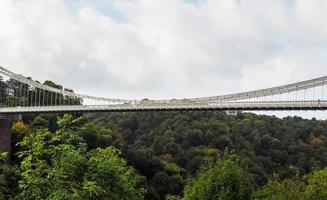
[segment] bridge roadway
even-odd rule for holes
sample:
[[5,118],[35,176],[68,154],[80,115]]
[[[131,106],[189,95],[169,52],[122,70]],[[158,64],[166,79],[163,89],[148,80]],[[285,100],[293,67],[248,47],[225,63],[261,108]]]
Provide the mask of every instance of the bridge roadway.
[[[318,78],[285,85],[263,89],[239,93],[225,95],[205,97],[190,98],[186,99],[194,102],[201,103],[205,103],[221,101],[231,102],[232,101],[246,100],[276,95],[279,95],[297,91],[305,91],[311,88],[324,87],[327,83],[327,76],[323,76]],[[10,71],[5,68],[0,66],[0,74],[9,78],[38,89],[57,94],[76,98],[92,100],[111,103],[138,103],[136,104],[142,103],[141,100],[120,99],[116,98],[98,97],[83,94],[79,94],[68,91],[64,89],[59,89],[48,86],[32,80],[28,78]],[[151,100],[152,102],[157,103],[165,102],[171,105],[171,101],[179,101],[179,103],[184,103],[185,99],[163,99],[161,100]]]
[[213,110],[229,111],[233,110],[248,111],[253,110],[257,111],[262,110],[327,110],[327,101],[322,101],[318,100],[316,101],[242,101],[228,102],[224,101],[211,103],[175,103],[157,104],[159,103],[147,104],[143,103],[137,104],[127,104],[95,105],[86,105],[64,106],[53,106],[31,107],[14,107],[0,108],[0,114],[13,114],[17,113],[21,114],[46,113],[51,113],[70,112],[74,113],[85,112],[117,112],[140,111],[178,111]]

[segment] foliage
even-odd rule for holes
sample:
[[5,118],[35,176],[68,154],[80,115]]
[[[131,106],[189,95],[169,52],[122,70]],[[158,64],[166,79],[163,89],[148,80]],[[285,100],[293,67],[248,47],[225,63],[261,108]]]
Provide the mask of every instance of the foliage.
[[[159,195],[161,200],[168,194],[181,195],[185,183],[188,178],[194,176],[203,164],[220,157],[226,148],[232,150],[241,157],[242,165],[254,179],[254,186],[258,188],[265,185],[273,174],[277,174],[280,180],[290,179],[297,174],[301,177],[309,173],[313,169],[327,167],[327,121],[313,119],[309,120],[298,117],[287,117],[282,119],[272,116],[257,115],[249,113],[238,113],[228,114],[224,112],[147,112],[143,113],[124,113],[94,114],[88,115],[88,119],[93,123],[104,126],[120,138],[114,145],[122,150],[122,154],[130,164],[146,177],[148,191],[152,190],[157,193],[146,199],[159,199],[153,196]],[[168,183],[174,184],[170,181],[173,175],[167,173],[167,166],[165,162],[173,163],[180,168],[180,178],[175,180],[181,189],[172,192],[170,184],[165,186],[159,185],[153,179],[158,172],[163,172],[167,174]],[[95,147],[100,145],[93,143]],[[109,141],[107,145],[113,144]]]
[[266,186],[256,191],[253,197],[254,200],[302,200],[306,199],[304,195],[304,190],[306,186],[304,182],[299,178],[297,177],[290,179],[280,180],[280,179],[277,175],[273,175],[269,180]]
[[166,200],[182,200],[182,198],[178,196],[172,195],[167,195],[166,198]]
[[[12,129],[12,152],[9,159],[2,160],[1,184],[11,187],[4,192],[7,197],[31,198],[41,194],[40,198],[76,198],[97,198],[93,195],[99,195],[108,196],[104,192],[117,193],[112,189],[120,185],[110,186],[110,181],[105,186],[103,181],[97,182],[101,177],[93,179],[89,171],[91,165],[94,170],[103,163],[110,164],[100,158],[114,155],[125,160],[118,164],[126,174],[109,172],[108,177],[117,176],[126,179],[128,173],[135,174],[127,179],[133,182],[121,182],[128,191],[123,191],[126,195],[134,189],[136,194],[144,195],[144,199],[151,200],[182,198],[185,184],[190,185],[189,181],[198,174],[203,172],[205,167],[222,160],[235,160],[231,158],[224,158],[224,153],[227,148],[240,158],[237,163],[247,176],[253,178],[253,183],[256,190],[253,197],[257,199],[324,199],[324,191],[323,172],[314,169],[321,169],[327,166],[327,121],[314,119],[308,120],[297,117],[288,117],[281,119],[271,116],[257,115],[249,113],[201,112],[141,112],[139,113],[115,113],[91,114],[80,117],[67,115],[59,117],[57,121],[57,115],[46,115],[24,116],[22,121],[15,123]],[[89,162],[94,159],[100,162]],[[120,150],[113,149],[107,152],[114,147]]]
[[243,170],[237,162],[232,160],[221,160],[212,166],[202,169],[194,180],[189,181],[185,188],[184,193],[184,200],[211,200],[215,199],[220,200],[231,200],[235,199],[242,200],[247,200],[251,198],[253,187],[249,177],[245,170]]
[[307,178],[308,185],[305,190],[305,193],[307,197],[307,199],[312,200],[320,200],[327,199],[327,167],[322,170],[316,170],[310,174]]
[[81,199],[108,199],[112,200],[119,199],[123,200],[134,199],[132,200],[143,199],[143,194],[142,196],[143,191],[136,188],[139,177],[136,176],[134,170],[131,168],[126,166],[126,162],[119,157],[120,152],[113,147],[109,147],[105,149],[96,149],[90,152],[88,156],[89,158],[87,162],[87,173],[86,171],[83,187],[88,189],[84,191]]
[[8,162],[8,154],[6,153],[1,153],[0,156],[0,199],[10,199],[14,197],[17,192],[16,187],[17,189],[18,182],[17,178],[18,176],[16,172],[16,167],[12,165]]
[[118,199],[142,199],[143,195],[143,190],[137,186],[139,178],[136,174],[134,170],[126,165],[126,161],[119,157],[119,151],[113,147],[108,147],[104,149],[95,149],[91,151],[87,152],[87,146],[80,137],[80,133],[85,124],[84,118],[75,118],[69,115],[63,117],[58,119],[58,129],[55,133],[51,132],[45,128],[40,128],[34,129],[30,135],[25,136],[19,144],[22,150],[17,153],[21,161],[19,168],[21,178],[19,181],[19,194],[14,198],[21,199]]

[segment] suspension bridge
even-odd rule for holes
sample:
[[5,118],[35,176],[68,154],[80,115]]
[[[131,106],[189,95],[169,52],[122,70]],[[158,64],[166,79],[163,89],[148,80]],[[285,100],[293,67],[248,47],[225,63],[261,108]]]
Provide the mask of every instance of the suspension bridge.
[[0,114],[48,113],[81,112],[114,112],[137,111],[167,111],[190,110],[239,110],[243,111],[256,110],[327,110],[327,101],[325,97],[326,92],[327,76],[275,87],[233,94],[194,98],[172,99],[153,100],[149,99],[122,99],[116,98],[98,97],[76,93],[71,90],[49,84],[42,84],[38,82],[19,74],[12,72],[4,67],[0,67],[0,75],[2,78],[0,82]]

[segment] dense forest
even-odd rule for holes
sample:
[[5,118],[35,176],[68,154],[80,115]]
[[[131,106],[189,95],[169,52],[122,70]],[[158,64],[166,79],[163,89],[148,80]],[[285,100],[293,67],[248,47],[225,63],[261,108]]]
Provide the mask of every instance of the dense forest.
[[313,119],[309,120],[298,117],[287,117],[282,119],[272,116],[257,115],[250,113],[202,112],[140,112],[138,113],[108,113],[80,115],[46,115],[24,116],[22,120],[14,123],[12,129],[12,151],[10,155],[3,153],[0,160],[0,194],[2,199],[142,199],[153,200],[168,199],[172,200],[223,199],[327,199],[327,161],[327,121]]

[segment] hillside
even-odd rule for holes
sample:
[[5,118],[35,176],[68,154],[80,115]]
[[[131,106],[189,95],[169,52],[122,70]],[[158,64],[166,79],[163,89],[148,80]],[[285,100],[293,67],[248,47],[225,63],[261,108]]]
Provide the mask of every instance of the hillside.
[[33,199],[41,197],[51,199],[144,199],[148,200],[171,199],[202,199],[208,192],[201,193],[202,188],[212,188],[215,194],[227,195],[229,199],[271,199],[275,194],[275,199],[301,199],[304,194],[310,199],[314,195],[327,190],[323,177],[327,176],[327,168],[320,170],[327,166],[327,122],[314,119],[309,120],[298,117],[289,117],[281,119],[277,117],[243,113],[209,112],[140,112],[136,113],[100,113],[84,115],[46,115],[24,116],[22,121],[16,122],[12,128],[12,150],[9,161],[4,153],[0,157],[0,194],[2,199]]
[[[150,113],[93,114],[88,116],[90,120],[107,128],[113,132],[115,137],[110,143],[123,150],[124,156],[128,162],[143,175],[147,177],[150,191],[153,191],[153,195],[158,195],[162,197],[166,194],[180,194],[187,179],[195,175],[196,171],[207,161],[221,156],[226,149],[235,153],[240,156],[243,166],[252,174],[256,188],[264,185],[270,176],[277,174],[283,179],[292,177],[298,174],[302,175],[307,174],[312,170],[322,168],[327,165],[327,122],[314,119],[309,120],[298,117],[289,117],[281,119],[271,116],[261,116],[249,113],[228,114],[224,112],[190,112],[180,113],[164,112]],[[92,145],[97,146],[104,145],[103,135],[98,135],[97,141],[90,139]],[[85,137],[91,139],[90,135]]]

